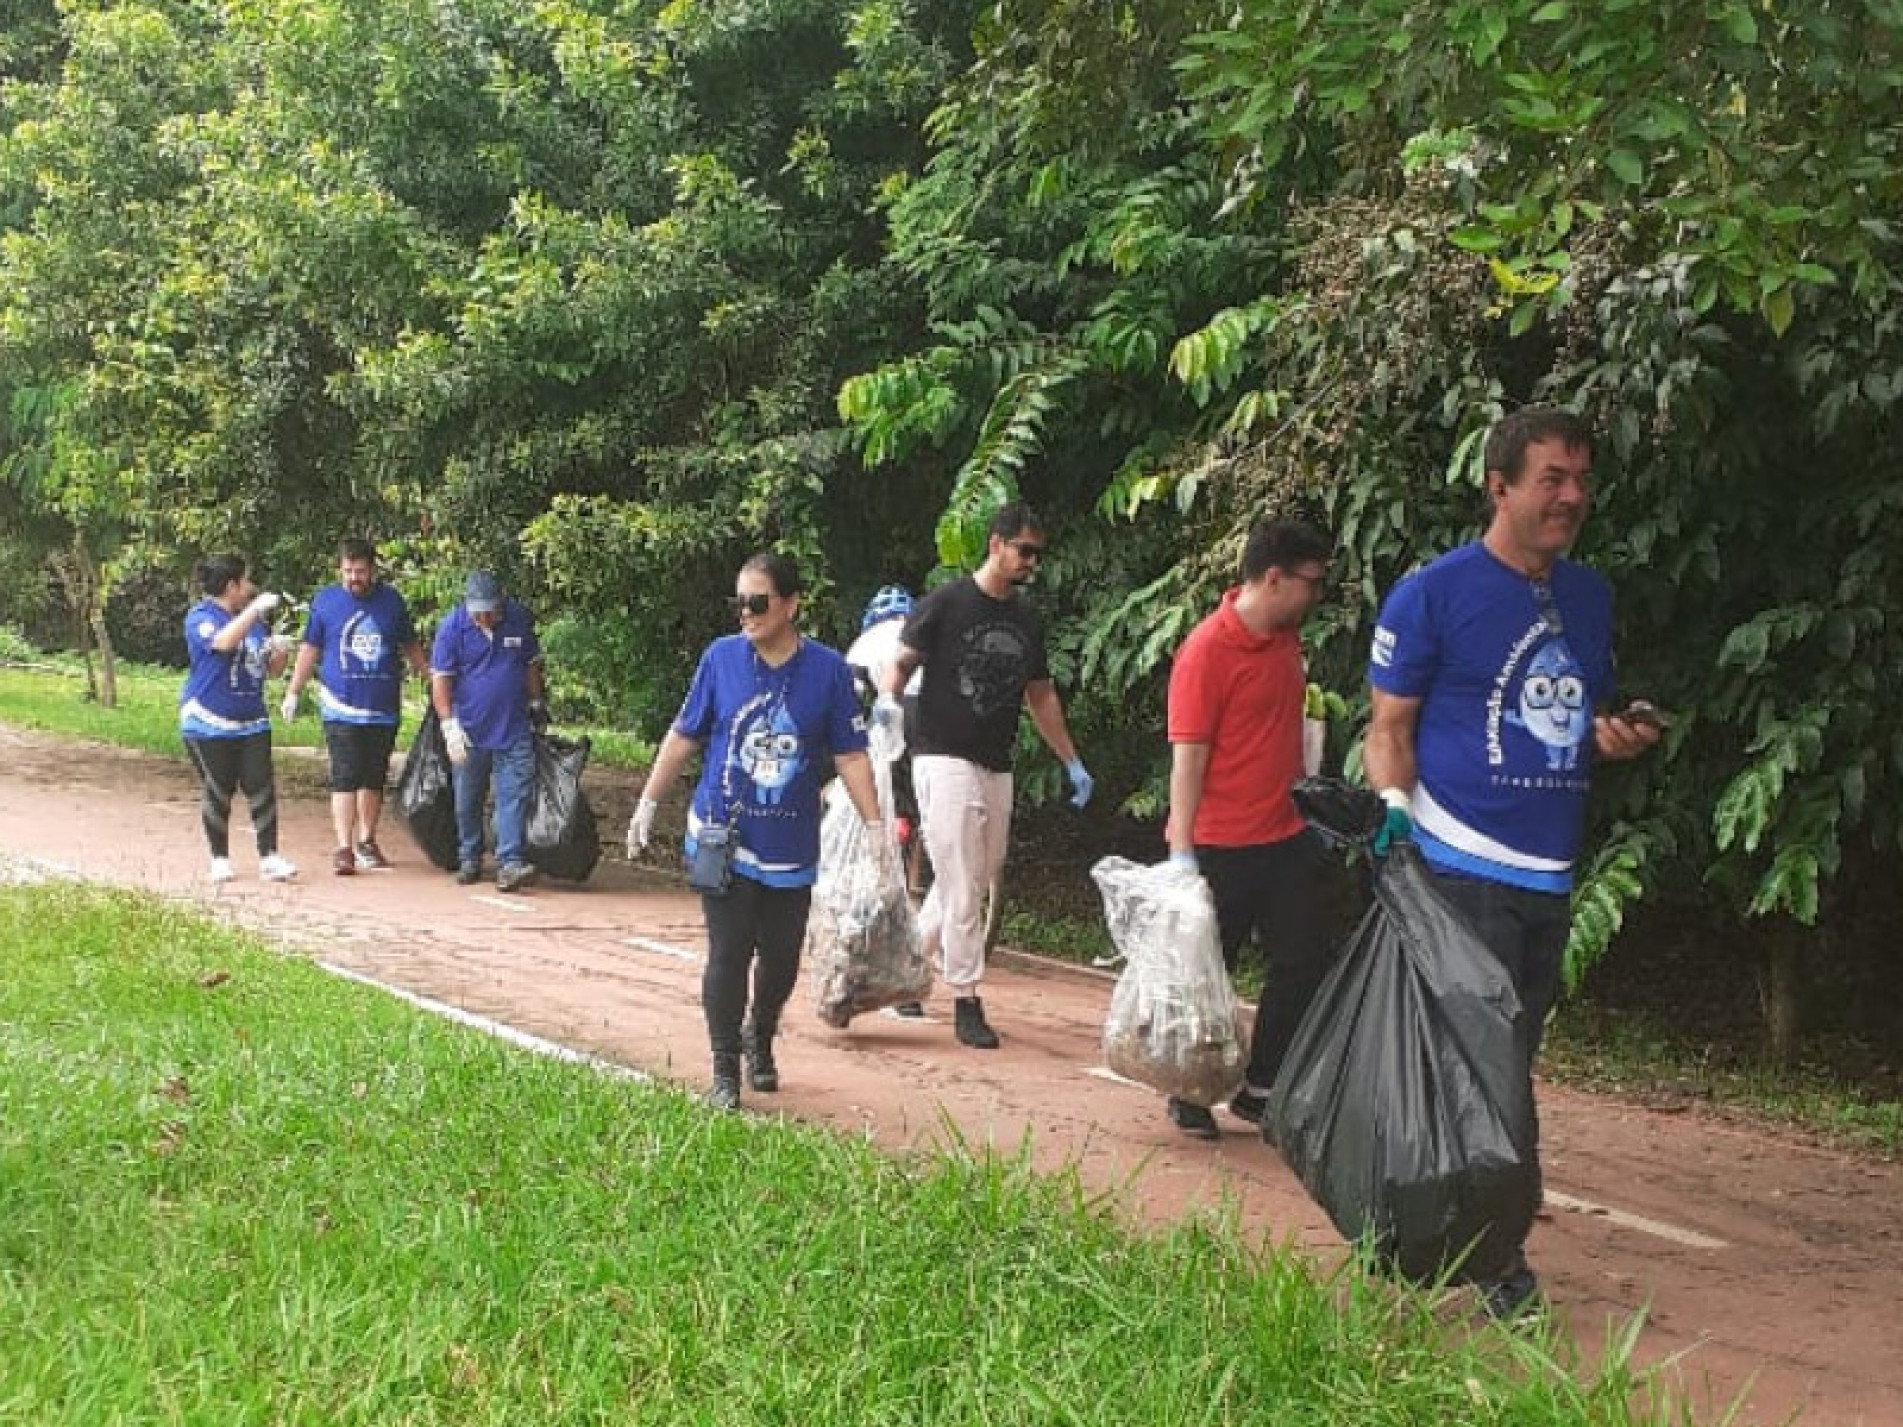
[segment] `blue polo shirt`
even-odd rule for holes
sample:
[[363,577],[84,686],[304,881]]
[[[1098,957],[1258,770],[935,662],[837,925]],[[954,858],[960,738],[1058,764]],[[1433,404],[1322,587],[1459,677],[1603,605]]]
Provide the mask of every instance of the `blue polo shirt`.
[[518,601],[506,599],[495,629],[487,630],[475,622],[461,603],[453,608],[437,632],[431,655],[432,673],[453,676],[452,709],[473,747],[494,751],[508,750],[529,737],[527,669],[543,658],[530,614]]
[[816,878],[821,820],[820,792],[839,754],[863,751],[867,744],[864,722],[846,661],[828,646],[803,637],[794,655],[777,669],[765,663],[742,634],[720,637],[705,650],[673,728],[703,746],[702,772],[690,808],[686,846],[691,857],[701,828],[711,821],[738,826],[735,872],[772,887],[810,886]]
[[378,582],[361,601],[341,585],[329,585],[313,597],[302,642],[321,651],[318,676],[320,709],[323,720],[354,724],[394,726],[400,722],[402,682],[405,669],[402,651],[417,639],[405,601],[394,587]]
[[212,648],[212,640],[236,617],[213,599],[202,600],[187,612],[183,629],[191,666],[180,692],[180,731],[184,737],[206,739],[245,738],[271,729],[263,695],[268,666],[268,647],[263,622],[254,622],[237,648],[227,652]]
[[1421,702],[1416,729],[1417,784],[1412,807],[1416,842],[1430,863],[1444,870],[1550,893],[1569,893],[1584,825],[1596,710],[1609,706],[1615,694],[1611,590],[1599,575],[1569,561],[1557,561],[1544,590],[1476,542],[1453,551],[1402,580],[1390,593],[1377,623],[1368,675],[1375,689]]

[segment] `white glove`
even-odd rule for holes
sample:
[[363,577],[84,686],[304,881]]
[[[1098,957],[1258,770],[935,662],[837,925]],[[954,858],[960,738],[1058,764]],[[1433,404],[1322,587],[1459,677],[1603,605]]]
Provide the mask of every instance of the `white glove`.
[[897,699],[889,694],[881,694],[872,708],[869,735],[869,753],[881,762],[895,762],[904,755],[906,744],[903,723],[903,710]]
[[1169,865],[1173,870],[1190,875],[1199,875],[1200,870],[1197,854],[1193,849],[1183,849],[1170,852]]
[[279,593],[271,591],[260,591],[246,608],[248,612],[259,618],[267,616],[277,609],[282,603],[282,597]]
[[453,717],[441,721],[441,730],[443,734],[448,755],[452,763],[459,766],[465,763],[468,757],[470,747],[467,736],[459,720]]
[[629,824],[626,839],[626,853],[630,861],[637,860],[649,845],[658,808],[658,801],[652,798],[640,797]]
[[281,716],[284,722],[289,723],[295,720],[299,712],[300,696],[298,691],[287,687],[280,706]]

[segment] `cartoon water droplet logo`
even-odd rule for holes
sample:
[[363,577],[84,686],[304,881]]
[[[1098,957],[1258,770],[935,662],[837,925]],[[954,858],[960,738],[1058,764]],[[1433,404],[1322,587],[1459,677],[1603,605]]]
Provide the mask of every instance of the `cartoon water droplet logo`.
[[799,736],[796,727],[784,706],[775,706],[770,719],[757,719],[749,725],[741,739],[739,759],[742,769],[755,784],[760,804],[776,806],[804,764]]
[[1545,746],[1548,771],[1570,771],[1577,767],[1580,747],[1590,732],[1591,717],[1586,705],[1586,686],[1582,671],[1563,642],[1551,640],[1540,648],[1531,661],[1521,686],[1517,713],[1507,715],[1507,722],[1523,727]]
[[384,640],[380,627],[371,615],[364,613],[352,617],[343,630],[342,651],[346,665],[352,658],[368,668],[375,669],[383,658]]

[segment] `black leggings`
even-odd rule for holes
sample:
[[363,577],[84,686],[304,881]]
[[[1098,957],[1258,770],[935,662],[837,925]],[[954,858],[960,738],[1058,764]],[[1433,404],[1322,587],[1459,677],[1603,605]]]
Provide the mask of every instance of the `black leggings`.
[[242,787],[248,799],[259,857],[269,856],[277,851],[278,821],[272,758],[272,737],[268,731],[229,739],[185,738],[185,743],[200,774],[202,786],[201,818],[211,856],[229,857],[230,815],[234,793]]
[[762,1037],[770,1039],[777,1029],[782,1011],[795,988],[812,895],[811,887],[770,888],[741,875],[733,876],[728,893],[701,897],[710,948],[702,985],[703,1008],[713,1052],[738,1052],[742,1049],[741,1029],[751,1003],[753,1024]]

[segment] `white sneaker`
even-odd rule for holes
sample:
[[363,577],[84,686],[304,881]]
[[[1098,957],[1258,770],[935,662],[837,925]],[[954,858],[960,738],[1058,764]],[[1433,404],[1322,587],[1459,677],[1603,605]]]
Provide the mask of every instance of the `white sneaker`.
[[222,884],[233,880],[236,874],[231,860],[227,857],[212,857],[207,880],[213,884]]
[[281,882],[290,880],[296,876],[298,870],[295,865],[282,856],[274,853],[261,858],[259,864],[259,875],[266,881]]

